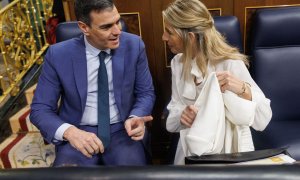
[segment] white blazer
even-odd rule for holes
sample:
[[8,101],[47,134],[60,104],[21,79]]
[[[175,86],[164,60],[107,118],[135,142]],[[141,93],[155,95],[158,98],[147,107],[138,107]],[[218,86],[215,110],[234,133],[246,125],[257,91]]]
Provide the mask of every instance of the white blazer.
[[[184,81],[181,76],[182,72],[182,64],[180,61],[181,54],[177,54],[171,62],[172,74],[172,98],[168,106],[169,114],[166,127],[169,132],[181,132],[181,137],[178,145],[174,163],[177,164],[184,164],[184,156],[192,154],[196,154],[200,155],[205,154],[225,153],[234,152],[250,151],[254,149],[250,130],[250,126],[257,130],[263,130],[267,125],[271,119],[272,113],[270,106],[270,100],[265,97],[263,93],[252,79],[246,67],[242,61],[238,60],[227,60],[213,66],[209,64],[207,72],[210,74],[207,79],[203,79],[201,72],[193,61],[192,65],[191,74],[197,77],[198,81],[203,81],[200,86],[196,86],[192,77]],[[215,76],[212,72],[229,71],[242,80],[251,83],[252,101],[245,100],[233,93],[228,91],[222,95]],[[188,129],[180,123],[180,117],[185,107],[192,104],[201,105],[195,121],[191,129]],[[209,117],[208,120],[214,117],[214,121],[204,120],[204,117]],[[204,86],[208,86],[210,90],[203,91]],[[216,89],[213,91],[210,89]],[[185,137],[184,141],[182,137]],[[195,146],[195,144],[200,144]]]

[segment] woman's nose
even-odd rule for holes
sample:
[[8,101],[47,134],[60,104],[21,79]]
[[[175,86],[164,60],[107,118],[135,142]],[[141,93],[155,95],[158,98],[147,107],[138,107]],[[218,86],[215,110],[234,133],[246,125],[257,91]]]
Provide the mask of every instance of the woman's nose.
[[168,39],[166,33],[164,32],[162,36],[162,40],[164,41],[167,41]]

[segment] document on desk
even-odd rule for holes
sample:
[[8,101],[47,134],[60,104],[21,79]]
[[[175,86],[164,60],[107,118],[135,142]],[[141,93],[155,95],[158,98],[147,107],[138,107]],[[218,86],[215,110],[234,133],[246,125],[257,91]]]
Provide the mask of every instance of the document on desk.
[[295,162],[296,162],[296,160],[285,154],[280,154],[278,155],[262,159],[255,160],[242,162],[236,163],[233,165],[266,165],[287,164],[291,164]]

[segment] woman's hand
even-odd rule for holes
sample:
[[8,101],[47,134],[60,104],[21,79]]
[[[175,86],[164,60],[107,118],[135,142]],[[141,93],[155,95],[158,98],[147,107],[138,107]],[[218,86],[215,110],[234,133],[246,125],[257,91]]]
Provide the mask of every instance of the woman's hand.
[[231,74],[229,71],[223,71],[221,72],[217,72],[216,75],[218,79],[222,93],[224,93],[226,89],[227,90],[231,91],[237,94],[238,94],[242,93],[243,89],[242,89],[244,82]]
[[251,100],[252,98],[251,90],[248,83],[245,82],[233,75],[228,71],[222,71],[220,72],[216,72],[216,75],[218,79],[221,91],[223,93],[227,90],[231,91],[241,97],[245,99]]
[[191,127],[193,123],[198,112],[198,109],[193,105],[188,105],[190,106],[185,106],[187,107],[183,110],[180,121],[181,123],[182,124],[189,128]]

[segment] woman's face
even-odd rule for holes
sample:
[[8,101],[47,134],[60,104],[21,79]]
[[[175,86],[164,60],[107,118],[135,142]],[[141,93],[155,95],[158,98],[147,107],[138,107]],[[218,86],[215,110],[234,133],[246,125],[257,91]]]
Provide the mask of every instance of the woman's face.
[[177,32],[175,31],[173,27],[171,27],[166,21],[165,24],[165,29],[162,38],[162,40],[166,42],[166,43],[170,49],[172,53],[176,54],[184,52],[183,51],[183,44],[182,40],[179,36]]

